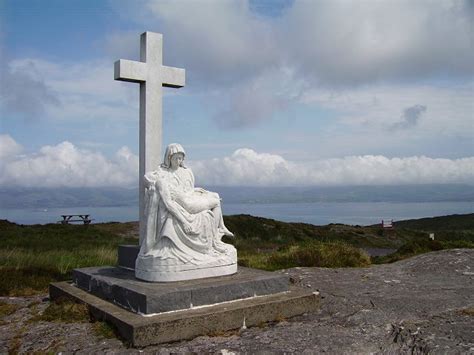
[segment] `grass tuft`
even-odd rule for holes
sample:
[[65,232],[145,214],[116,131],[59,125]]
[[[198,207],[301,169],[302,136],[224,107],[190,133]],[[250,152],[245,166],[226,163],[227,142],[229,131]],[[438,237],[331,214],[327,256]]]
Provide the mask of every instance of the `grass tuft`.
[[96,336],[101,337],[99,338],[111,339],[119,337],[120,338],[116,328],[112,325],[104,321],[95,321],[92,326],[92,328]]
[[2,301],[0,301],[0,320],[1,320],[5,317],[10,315],[14,313],[19,307],[18,305],[12,304]]
[[26,329],[25,325],[19,329],[18,330],[13,338],[9,341],[8,348],[8,354],[10,355],[19,354],[22,344],[22,339]]
[[467,307],[469,308],[462,309],[460,312],[462,315],[473,316],[474,316],[474,307]]
[[240,265],[250,267],[258,268],[272,271],[273,270],[283,269],[300,266],[303,267],[364,267],[370,265],[370,258],[366,252],[361,249],[352,246],[341,242],[331,242],[325,243],[317,241],[311,241],[291,246],[268,254],[244,254],[239,260]]
[[77,303],[65,298],[61,298],[49,304],[49,305],[42,314],[32,317],[30,321],[62,322],[69,323],[82,322],[86,322],[90,321],[90,315],[88,307],[84,304],[80,303]]

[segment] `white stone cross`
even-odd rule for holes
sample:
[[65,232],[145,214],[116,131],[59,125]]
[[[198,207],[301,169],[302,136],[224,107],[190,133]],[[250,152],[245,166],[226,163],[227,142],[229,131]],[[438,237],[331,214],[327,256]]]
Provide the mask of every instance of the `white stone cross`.
[[144,236],[143,228],[144,224],[144,187],[143,178],[146,172],[157,169],[161,161],[162,127],[162,86],[178,88],[185,86],[185,69],[162,66],[162,34],[151,32],[146,32],[141,35],[140,42],[140,61],[121,60],[115,61],[114,80],[140,83],[139,144],[139,205],[140,227],[140,246]]

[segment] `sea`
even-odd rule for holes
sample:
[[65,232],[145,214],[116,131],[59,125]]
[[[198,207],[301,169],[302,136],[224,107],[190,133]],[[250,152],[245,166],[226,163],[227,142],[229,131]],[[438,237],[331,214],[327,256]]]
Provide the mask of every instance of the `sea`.
[[[328,202],[299,202],[295,203],[224,203],[223,208],[224,215],[246,214],[268,218],[286,222],[299,222],[317,225],[326,225],[332,223],[339,223],[351,225],[371,225],[379,223],[383,220],[391,220],[396,221],[456,214],[474,213],[474,202]],[[94,223],[138,221],[138,206],[121,206],[119,207],[69,207],[38,209],[12,209],[0,208],[0,219],[5,219],[20,224],[41,224],[56,223],[62,219],[60,215],[69,214],[89,214]]]

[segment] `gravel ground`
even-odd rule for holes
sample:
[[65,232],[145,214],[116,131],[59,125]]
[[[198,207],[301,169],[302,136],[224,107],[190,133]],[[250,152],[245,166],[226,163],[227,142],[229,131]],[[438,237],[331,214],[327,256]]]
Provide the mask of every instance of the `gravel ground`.
[[0,298],[19,307],[16,312],[4,318],[0,324],[0,353],[15,351],[22,353],[32,352],[95,353],[155,353],[162,354],[191,352],[198,353],[259,353],[263,354],[286,353],[339,353],[355,354],[379,353],[383,354],[406,353],[474,354],[474,249],[456,249],[426,254],[392,264],[353,269],[299,268],[280,271],[289,274],[293,282],[309,289],[318,290],[322,296],[321,309],[318,313],[307,314],[272,324],[227,333],[222,336],[201,336],[193,340],[138,349],[129,348],[118,339],[102,338],[95,333],[91,323],[71,323],[31,322],[31,317],[42,312],[48,305],[47,295],[31,297]]

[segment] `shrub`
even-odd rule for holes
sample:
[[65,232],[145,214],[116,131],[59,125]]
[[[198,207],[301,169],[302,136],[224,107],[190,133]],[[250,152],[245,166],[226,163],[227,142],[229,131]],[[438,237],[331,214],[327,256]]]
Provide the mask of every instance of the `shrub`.
[[474,248],[474,243],[470,241],[466,240],[432,240],[424,238],[424,239],[415,240],[407,242],[400,247],[395,253],[386,256],[378,257],[373,257],[372,260],[373,262],[378,264],[385,263],[389,263],[408,258],[412,256],[434,251],[437,251],[445,249],[462,248]]
[[360,249],[341,242],[334,242],[324,243],[316,241],[312,241],[303,244],[291,246],[285,250],[272,253],[268,258],[268,267],[273,270],[278,269],[296,267],[361,267],[370,265],[370,257],[366,252]]
[[408,242],[401,246],[397,251],[397,253],[404,254],[412,254],[414,255],[427,252],[434,251],[442,250],[443,246],[441,242],[436,240],[431,240],[424,239],[418,240]]

